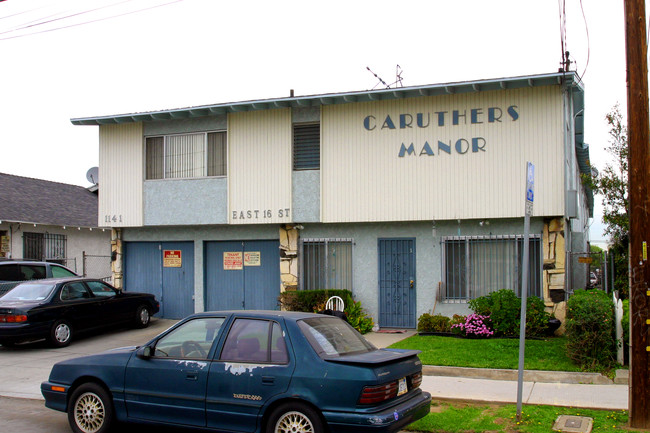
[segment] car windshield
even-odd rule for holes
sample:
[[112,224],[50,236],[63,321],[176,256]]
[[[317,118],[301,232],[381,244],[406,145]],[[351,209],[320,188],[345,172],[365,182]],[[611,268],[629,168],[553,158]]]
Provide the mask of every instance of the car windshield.
[[319,356],[328,357],[362,353],[378,350],[360,334],[346,322],[340,319],[332,317],[313,318],[305,319],[298,323],[303,333]]
[[51,283],[45,283],[29,282],[27,283],[23,283],[18,285],[2,297],[3,301],[9,300],[18,301],[40,301],[46,299],[55,287],[55,285]]

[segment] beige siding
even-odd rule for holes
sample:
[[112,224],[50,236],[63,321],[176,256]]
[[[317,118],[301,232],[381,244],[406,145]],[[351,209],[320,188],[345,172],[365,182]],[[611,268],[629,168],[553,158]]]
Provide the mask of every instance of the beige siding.
[[291,163],[292,159],[291,152],[291,116],[289,108],[245,113],[229,114],[228,123],[229,166],[228,171],[229,205],[229,223],[236,224],[284,223],[291,221]]
[[100,227],[135,227],[143,225],[143,132],[142,123],[132,123],[117,125],[102,125],[99,129],[99,182],[100,186],[98,223]]
[[[535,164],[535,200],[534,215],[563,215],[564,209],[562,92],[559,87],[544,87],[451,95],[329,106],[323,108],[322,141],[322,222],[437,220],[456,219],[520,217],[524,214],[525,165],[528,160]],[[488,122],[488,111],[493,106],[501,110],[501,122]],[[452,125],[452,113],[456,109],[467,116],[456,125]],[[412,142],[416,153],[399,157],[401,145],[409,147]],[[400,128],[400,114],[412,117],[411,127]],[[471,124],[471,109],[483,110],[477,120],[484,123]],[[451,154],[438,150],[438,140],[451,144]],[[461,152],[469,145],[469,150],[463,154],[456,152],[454,143],[463,138]],[[445,126],[438,126],[437,112],[446,112]],[[395,129],[382,128],[387,115],[394,121]],[[480,138],[479,145],[485,149],[472,152],[472,138]],[[518,118],[515,122],[507,111],[509,106],[516,106]],[[364,118],[374,116],[370,124],[376,128],[370,131],[364,127]],[[426,127],[417,127],[417,113],[423,113],[423,123]],[[428,156],[423,148],[426,141],[434,156]]]

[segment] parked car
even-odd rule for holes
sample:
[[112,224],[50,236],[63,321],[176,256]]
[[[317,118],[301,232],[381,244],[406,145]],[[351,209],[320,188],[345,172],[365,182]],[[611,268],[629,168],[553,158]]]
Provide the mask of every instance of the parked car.
[[59,362],[53,366],[48,381],[42,383],[41,388],[47,407],[67,413],[73,432],[105,433],[114,421],[159,424],[237,432],[284,433],[366,432],[392,433],[429,413],[431,395],[421,390],[422,366],[416,350],[377,349],[347,323],[338,317],[307,313],[271,311],[225,311],[194,314],[185,319],[142,346],[116,349],[98,354]]
[[75,334],[101,328],[109,328],[127,324],[142,328],[148,326],[152,315],[159,311],[159,304],[153,295],[149,294],[121,291],[100,280],[80,277],[36,280],[20,283],[0,299],[0,344],[7,346],[21,342],[46,338],[55,347],[67,346],[73,338]]
[[38,279],[72,277],[78,276],[78,274],[66,267],[59,264],[42,261],[0,259],[0,296],[5,294],[20,282],[25,281]]

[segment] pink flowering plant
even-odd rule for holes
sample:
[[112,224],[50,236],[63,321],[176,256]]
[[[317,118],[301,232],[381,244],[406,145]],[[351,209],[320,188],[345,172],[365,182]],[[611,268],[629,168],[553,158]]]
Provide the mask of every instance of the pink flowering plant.
[[452,325],[452,329],[455,328],[460,331],[460,333],[466,336],[480,338],[488,338],[494,335],[494,332],[491,328],[490,315],[481,315],[474,313],[467,316],[466,317],[464,322]]

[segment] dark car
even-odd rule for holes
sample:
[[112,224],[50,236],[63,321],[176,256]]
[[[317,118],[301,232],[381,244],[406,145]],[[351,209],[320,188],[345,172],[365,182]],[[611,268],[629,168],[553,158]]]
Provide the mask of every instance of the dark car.
[[55,347],[67,346],[77,332],[81,332],[127,324],[142,328],[148,326],[152,315],[159,311],[159,304],[153,295],[149,294],[121,291],[100,280],[79,277],[35,280],[21,283],[0,299],[0,344],[7,346],[21,342],[46,338]]
[[74,277],[79,275],[73,271],[66,267],[56,263],[42,261],[19,259],[21,260],[0,259],[0,296],[2,296],[21,282],[30,280],[50,278],[55,278]]
[[347,323],[338,317],[306,313],[270,311],[231,311],[202,313],[192,315],[140,347],[121,348],[95,355],[63,361],[54,365],[48,381],[40,385],[47,407],[67,413],[72,430],[77,433],[106,433],[114,421],[160,424],[234,432],[286,433],[365,432],[392,433],[429,413],[431,394],[421,391],[422,367],[416,350],[377,349]]

